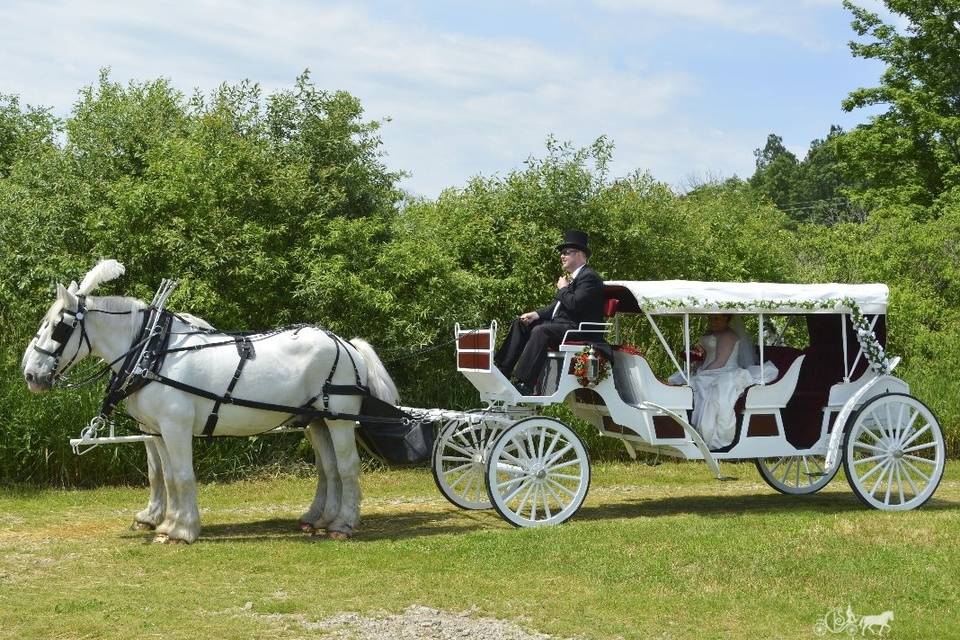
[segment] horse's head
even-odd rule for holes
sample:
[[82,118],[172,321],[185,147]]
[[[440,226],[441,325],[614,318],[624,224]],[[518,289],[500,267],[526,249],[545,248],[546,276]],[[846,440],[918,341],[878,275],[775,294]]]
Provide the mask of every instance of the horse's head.
[[91,351],[91,344],[86,328],[86,296],[100,283],[118,276],[124,272],[124,267],[114,260],[106,260],[99,263],[87,274],[79,286],[73,281],[68,288],[58,283],[56,298],[45,315],[38,330],[28,345],[22,359],[22,372],[31,392],[38,393],[50,390],[57,378],[63,375],[73,364],[87,356]]

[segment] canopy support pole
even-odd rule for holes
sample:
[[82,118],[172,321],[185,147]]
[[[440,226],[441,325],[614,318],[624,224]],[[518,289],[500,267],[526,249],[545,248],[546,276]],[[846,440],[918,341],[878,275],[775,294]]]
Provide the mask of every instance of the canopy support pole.
[[[675,357],[668,343],[650,314],[645,311],[644,313],[664,348],[677,370],[684,378],[686,383],[689,384],[689,375],[683,369]],[[685,337],[685,347],[688,352],[689,350],[689,337],[688,333]]]
[[764,348],[765,344],[764,333],[764,314],[760,312],[758,325],[759,343],[760,376],[760,385],[765,387],[764,364]]

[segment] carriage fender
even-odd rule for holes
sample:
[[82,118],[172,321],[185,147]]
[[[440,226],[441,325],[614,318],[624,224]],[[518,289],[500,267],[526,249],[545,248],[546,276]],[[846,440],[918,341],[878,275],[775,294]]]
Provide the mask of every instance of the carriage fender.
[[858,406],[862,404],[865,398],[871,398],[878,395],[876,388],[881,387],[884,393],[894,391],[909,393],[909,388],[905,382],[894,376],[886,374],[878,376],[865,385],[847,400],[835,419],[829,442],[825,463],[825,472],[829,473],[833,470],[835,465],[839,465],[841,460],[840,449],[846,429],[847,422]]
[[706,463],[711,471],[718,480],[725,479],[720,472],[719,464],[700,435],[688,421],[684,419],[675,412],[658,404],[649,401],[645,401],[640,404],[640,408],[645,409],[653,409],[658,410],[667,415],[680,425],[691,439],[703,456]]

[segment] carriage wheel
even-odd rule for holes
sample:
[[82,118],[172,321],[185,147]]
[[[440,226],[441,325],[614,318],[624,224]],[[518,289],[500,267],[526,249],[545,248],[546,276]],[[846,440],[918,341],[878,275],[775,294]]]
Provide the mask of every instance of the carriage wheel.
[[907,394],[892,393],[879,396],[869,401],[857,412],[844,436],[844,469],[851,487],[860,500],[877,509],[892,511],[909,510],[923,505],[934,493],[943,475],[945,462],[945,442],[940,426],[935,416],[922,402]]
[[484,473],[488,453],[493,441],[504,428],[497,423],[478,419],[470,420],[455,419],[447,423],[440,432],[433,449],[432,462],[433,477],[438,488],[445,498],[458,507],[466,509],[489,509],[491,504],[485,488]]
[[826,455],[814,454],[805,455],[761,458],[755,460],[758,471],[766,483],[774,489],[784,494],[797,495],[811,494],[817,492],[829,483],[835,477],[840,465],[835,465],[832,471],[826,471]]
[[585,499],[590,483],[590,459],[580,437],[569,427],[555,419],[536,417],[522,420],[508,427],[495,441],[490,454],[486,477],[486,486],[494,507],[503,518],[515,526],[526,527],[560,524],[575,514]]

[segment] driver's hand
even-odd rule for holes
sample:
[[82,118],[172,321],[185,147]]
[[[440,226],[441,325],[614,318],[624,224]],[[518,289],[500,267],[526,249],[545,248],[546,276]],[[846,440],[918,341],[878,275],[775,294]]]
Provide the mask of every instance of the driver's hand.
[[535,321],[539,318],[538,314],[535,312],[528,312],[521,315],[520,319],[523,324],[528,325]]

